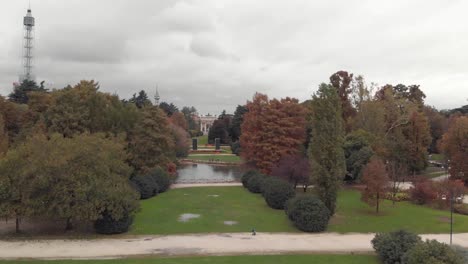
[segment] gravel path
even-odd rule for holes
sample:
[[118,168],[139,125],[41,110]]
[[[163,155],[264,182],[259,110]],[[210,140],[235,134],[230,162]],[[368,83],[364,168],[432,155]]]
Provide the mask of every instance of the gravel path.
[[[245,233],[224,233],[222,234],[180,235],[160,236],[142,236],[127,238],[84,240],[45,240],[23,241],[0,241],[0,259],[32,258],[37,259],[78,259],[82,258],[91,259],[127,257],[142,255],[212,255],[235,254],[267,254],[313,252],[335,253],[372,252],[373,250],[370,242],[375,234],[340,234],[332,233],[310,234],[274,233],[259,233],[255,236]],[[468,248],[468,233],[454,235],[454,243]],[[444,234],[436,235],[423,235],[423,239],[436,239],[442,242],[448,242],[450,235]]]
[[198,187],[211,187],[230,186],[242,186],[242,183],[236,182],[226,182],[222,183],[180,183],[172,184],[170,188],[173,189],[185,188]]

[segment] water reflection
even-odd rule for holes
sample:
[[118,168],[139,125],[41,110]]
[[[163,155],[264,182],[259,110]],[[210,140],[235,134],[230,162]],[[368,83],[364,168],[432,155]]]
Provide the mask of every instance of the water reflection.
[[242,169],[238,166],[226,166],[222,165],[202,164],[183,164],[178,170],[178,176],[175,183],[205,183],[228,182],[232,182],[239,181],[242,175]]

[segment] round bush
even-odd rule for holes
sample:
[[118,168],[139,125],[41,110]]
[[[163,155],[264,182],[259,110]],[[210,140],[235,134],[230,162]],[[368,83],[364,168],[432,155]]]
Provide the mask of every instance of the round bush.
[[156,183],[159,189],[158,190],[159,194],[168,190],[172,182],[170,175],[164,170],[158,167],[157,167],[148,174],[148,176],[152,177]]
[[288,217],[294,224],[297,228],[303,231],[310,232],[318,232],[325,231],[328,225],[328,222],[330,218],[330,210],[326,207],[322,201],[315,197],[306,195],[308,196],[300,196],[289,200],[285,208],[286,213]]
[[373,246],[380,258],[385,264],[401,263],[403,257],[406,252],[417,244],[421,242],[421,238],[417,235],[403,230],[396,231],[387,233],[378,233],[371,242]]
[[425,242],[416,244],[415,246],[408,250],[408,251],[403,257],[403,263],[408,264],[418,264],[422,263],[429,264],[460,264],[464,263],[463,257],[460,255],[446,244],[441,243],[435,240],[428,240]]
[[247,188],[250,192],[255,193],[261,193],[262,189],[261,190],[262,186],[265,176],[261,174],[256,174],[252,176],[251,176],[247,182]]
[[100,219],[96,220],[94,224],[95,229],[97,233],[102,234],[118,234],[127,232],[133,221],[133,218],[126,214],[121,219],[117,220],[113,219],[111,215],[105,212]]
[[258,172],[254,170],[250,170],[248,171],[242,175],[241,179],[242,185],[246,188],[247,188],[247,184],[249,179],[254,175],[258,174]]
[[285,205],[287,201],[295,196],[295,192],[292,186],[287,182],[283,180],[277,179],[267,179],[269,180],[264,180],[262,190],[263,195],[265,198],[265,200],[270,207],[276,209],[284,209]]
[[136,186],[137,191],[140,193],[140,199],[146,199],[150,198],[154,196],[158,193],[159,188],[154,178],[146,175],[135,175],[131,180],[133,186]]

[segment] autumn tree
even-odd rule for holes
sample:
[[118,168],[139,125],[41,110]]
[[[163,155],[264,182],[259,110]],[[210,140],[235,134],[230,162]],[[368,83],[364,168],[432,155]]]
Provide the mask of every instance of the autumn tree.
[[4,153],[8,150],[8,134],[5,128],[5,124],[4,119],[2,115],[0,115],[0,158],[2,157]]
[[129,134],[129,143],[128,147],[129,155],[129,163],[138,171],[144,173],[156,167],[166,167],[167,164],[174,160],[175,156],[174,147],[174,142],[165,113],[157,107],[145,107],[142,111],[141,116]]
[[175,153],[176,157],[180,158],[181,157],[187,157],[189,152],[190,146],[191,145],[190,136],[186,130],[181,127],[171,123],[170,126],[171,132],[174,142]]
[[298,184],[302,185],[304,192],[306,192],[307,188],[310,183],[310,175],[311,171],[310,164],[309,160],[305,156],[298,154],[290,155],[284,156],[280,159],[278,163],[273,169],[271,175],[285,179],[293,185],[295,190]]
[[241,156],[247,161],[249,165],[260,170],[264,173],[269,174],[282,156],[296,154],[300,153],[300,148],[305,140],[305,108],[299,104],[297,99],[287,98],[279,100],[275,99],[269,100],[267,96],[263,94],[256,93],[251,101],[247,103],[248,112],[244,114],[244,120],[241,127],[242,133],[240,140],[242,148]]
[[439,141],[448,128],[448,118],[436,109],[433,107],[425,106],[424,108],[424,112],[428,120],[430,128],[431,142],[429,149],[430,153],[439,153],[440,150],[437,149],[437,145]]
[[353,74],[349,74],[348,72],[344,71],[339,71],[330,76],[330,83],[336,90],[340,99],[341,106],[342,112],[342,117],[345,125],[345,129],[348,133],[351,129],[351,120],[353,116],[354,116],[356,112],[352,105],[350,95],[352,91],[351,83],[353,79]]
[[195,114],[196,116],[197,112],[196,108],[192,106],[193,107],[183,107],[181,111],[183,114],[187,122],[188,126],[188,130],[191,136],[191,137],[195,137],[200,131],[200,124],[195,118]]
[[180,127],[181,128],[187,131],[188,131],[188,124],[186,119],[185,118],[184,114],[180,112],[175,112],[169,117],[169,121],[173,124]]
[[450,165],[449,172],[451,176],[455,179],[459,179],[463,180],[467,185],[468,181],[468,116],[458,116],[460,117],[455,117],[450,120],[449,128],[447,132],[443,135],[441,145],[443,152],[447,157],[450,161]]
[[431,143],[431,139],[429,125],[428,121],[426,117],[423,112],[417,111],[413,111],[410,115],[408,124],[404,127],[403,132],[408,143],[407,147],[408,155],[408,168],[414,174],[419,173],[426,168],[428,164],[427,159],[428,154],[427,150]]
[[312,172],[313,180],[319,197],[324,203],[333,215],[335,211],[338,191],[341,181],[345,175],[346,167],[344,153],[342,146],[344,134],[340,99],[336,90],[333,86],[322,83],[318,90],[313,96],[312,105],[312,128],[311,141],[309,147],[309,156],[311,160]]
[[389,180],[384,163],[381,159],[374,156],[370,161],[365,167],[363,171],[363,175],[362,180],[366,187],[362,192],[361,197],[362,200],[371,206],[376,206],[376,213],[379,213],[379,204],[381,199],[384,199],[384,195],[386,191]]

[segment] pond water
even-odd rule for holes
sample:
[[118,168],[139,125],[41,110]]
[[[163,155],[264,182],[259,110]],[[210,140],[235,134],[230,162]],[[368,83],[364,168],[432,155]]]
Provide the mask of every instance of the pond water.
[[175,182],[178,183],[211,183],[230,182],[234,182],[239,181],[244,171],[238,166],[215,165],[209,164],[182,164],[178,171],[178,176]]

